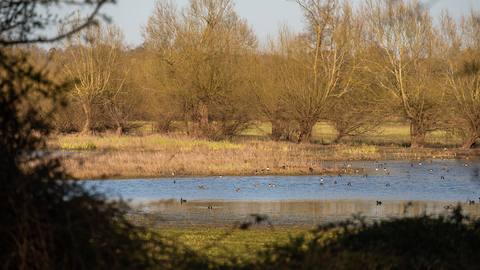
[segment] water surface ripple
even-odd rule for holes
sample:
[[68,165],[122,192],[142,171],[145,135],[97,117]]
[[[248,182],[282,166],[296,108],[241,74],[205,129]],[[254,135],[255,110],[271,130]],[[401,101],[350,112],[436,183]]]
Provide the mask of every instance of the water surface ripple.
[[[281,176],[269,175],[244,176],[240,177],[202,177],[180,178],[115,180],[86,181],[85,185],[89,188],[93,187],[98,191],[105,193],[110,198],[119,198],[139,200],[146,199],[157,199],[184,198],[202,200],[291,200],[326,199],[364,199],[387,200],[418,200],[456,202],[464,202],[471,198],[477,200],[480,196],[480,187],[479,162],[469,162],[466,167],[464,161],[456,160],[443,161],[423,162],[414,161],[389,161],[381,163],[382,167],[378,169],[378,165],[358,162],[352,163],[340,177],[336,175]],[[205,189],[198,189],[203,185]],[[268,186],[273,183],[275,187]]]
[[[149,226],[164,226],[171,223],[176,228],[193,224],[207,224],[218,226],[252,220],[251,214],[268,215],[270,223],[286,225],[309,225],[327,222],[335,222],[360,214],[372,220],[405,215],[417,215],[425,213],[431,215],[445,214],[452,210],[444,210],[445,205],[462,203],[464,213],[476,217],[480,217],[480,179],[479,172],[480,162],[470,162],[459,160],[437,160],[430,161],[388,161],[375,164],[371,162],[359,162],[345,163],[342,175],[318,175],[296,176],[280,176],[261,174],[253,176],[231,177],[204,177],[84,181],[85,186],[106,194],[107,198],[113,199],[120,198],[131,200],[137,214],[133,219],[137,224],[147,221]],[[475,200],[476,204],[468,205],[466,200]],[[180,203],[180,198],[187,199],[186,203]],[[407,202],[413,202],[411,206],[406,207]],[[378,206],[376,200],[383,202]],[[144,213],[150,216],[147,220]],[[211,210],[206,206],[213,206]],[[268,185],[274,184],[275,188]]]

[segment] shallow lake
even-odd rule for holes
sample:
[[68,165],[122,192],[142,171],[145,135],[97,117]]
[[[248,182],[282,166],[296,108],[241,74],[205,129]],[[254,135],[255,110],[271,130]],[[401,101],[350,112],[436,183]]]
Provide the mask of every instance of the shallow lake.
[[[471,162],[463,160],[434,160],[432,161],[421,161],[347,162],[335,165],[344,172],[339,175],[278,176],[264,174],[242,177],[207,177],[185,178],[85,181],[87,187],[106,194],[107,198],[121,198],[130,200],[136,211],[153,215],[152,220],[161,220],[167,222],[226,224],[237,221],[242,222],[251,219],[250,214],[260,214],[269,216],[270,222],[283,225],[312,224],[341,220],[354,214],[360,214],[371,220],[403,215],[418,215],[424,213],[435,215],[446,213],[445,205],[461,203],[465,213],[479,217],[480,205],[480,178],[479,174],[480,162]],[[466,200],[475,200],[476,204],[468,205]],[[186,203],[180,203],[180,198],[187,199]],[[408,202],[413,202],[410,207],[405,206]],[[210,204],[213,210],[206,209]],[[383,202],[378,206],[376,200]],[[275,188],[268,185],[274,184]]]

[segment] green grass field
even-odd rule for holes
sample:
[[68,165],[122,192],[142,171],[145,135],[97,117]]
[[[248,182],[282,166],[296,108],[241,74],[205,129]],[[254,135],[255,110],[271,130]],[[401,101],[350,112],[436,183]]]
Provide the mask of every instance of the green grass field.
[[479,234],[479,221],[462,215],[459,207],[450,212],[437,218],[424,215],[388,219],[370,224],[363,223],[361,218],[335,224],[324,224],[314,228],[300,227],[283,228],[255,227],[241,231],[236,227],[221,229],[189,229],[179,230],[173,229],[151,231],[147,237],[159,239],[166,243],[180,247],[180,251],[190,250],[200,258],[206,258],[211,269],[340,269],[479,269],[479,263],[477,254],[480,247]]
[[245,230],[235,229],[205,229],[197,230],[193,229],[175,230],[170,229],[166,230],[158,230],[154,232],[161,236],[161,237],[170,241],[175,241],[177,245],[183,246],[210,258],[216,262],[221,264],[233,261],[242,264],[255,261],[259,252],[265,251],[271,248],[275,245],[286,245],[292,239],[296,237],[305,236],[308,240],[312,236],[311,232],[313,228],[301,227],[282,227],[278,228],[258,227],[257,228]]

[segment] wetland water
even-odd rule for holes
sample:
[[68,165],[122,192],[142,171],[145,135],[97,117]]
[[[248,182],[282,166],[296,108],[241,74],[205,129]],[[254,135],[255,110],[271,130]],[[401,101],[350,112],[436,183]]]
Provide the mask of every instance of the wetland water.
[[[446,213],[444,205],[462,203],[464,212],[474,216],[480,217],[480,178],[479,174],[480,162],[471,162],[463,160],[435,160],[428,161],[386,161],[376,164],[372,162],[347,162],[335,165],[344,171],[341,175],[276,176],[263,174],[243,177],[207,177],[185,178],[85,181],[86,186],[106,194],[107,198],[121,198],[130,200],[136,212],[146,213],[153,216],[150,220],[161,220],[163,224],[179,223],[190,224],[232,224],[233,222],[251,220],[250,214],[258,214],[267,215],[270,222],[283,225],[309,225],[342,220],[357,213],[369,219],[378,219],[404,215],[417,215],[425,213],[435,215]],[[468,205],[466,200],[475,200],[476,204]],[[180,198],[187,199],[186,203],[180,204]],[[413,202],[409,208],[404,206],[409,202]],[[376,204],[376,200],[383,202],[380,206]],[[206,209],[210,204],[213,210]],[[275,184],[275,188],[268,185]]]

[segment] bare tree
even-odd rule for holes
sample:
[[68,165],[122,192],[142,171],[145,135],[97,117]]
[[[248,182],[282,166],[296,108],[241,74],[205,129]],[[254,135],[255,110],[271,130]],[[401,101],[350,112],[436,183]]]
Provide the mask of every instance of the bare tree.
[[480,12],[471,9],[469,14],[462,17],[458,25],[448,13],[442,14],[441,20],[442,32],[444,39],[443,53],[446,66],[444,72],[446,79],[447,87],[453,91],[455,101],[454,106],[457,117],[454,126],[456,133],[462,137],[463,141],[462,148],[468,149],[472,147],[477,139],[480,137]]
[[370,51],[377,53],[375,58],[373,52],[365,60],[374,80],[374,84],[385,92],[380,94],[383,99],[379,101],[386,104],[387,113],[394,114],[410,122],[411,148],[424,147],[426,133],[436,129],[442,115],[442,106],[445,97],[445,93],[436,81],[439,75],[438,55],[436,34],[429,11],[421,6],[418,1],[410,1],[368,0],[364,8],[364,14],[369,26],[368,33],[372,33],[368,38],[375,50]]
[[176,8],[175,1],[159,0],[147,24],[142,30],[146,48],[155,53],[163,63],[162,74],[165,87],[172,92],[171,96],[183,111],[185,122],[193,121],[193,134],[198,137],[208,136],[216,131],[212,129],[211,120],[211,110],[215,103],[230,95],[237,90],[242,81],[243,72],[242,67],[242,62],[245,56],[256,47],[257,41],[252,29],[248,25],[246,21],[240,18],[234,10],[234,2],[230,0],[190,0],[188,5],[181,9]]
[[[96,25],[86,28],[71,35],[69,39],[62,40],[60,49],[64,52],[58,55],[57,59],[61,62],[65,76],[70,80],[75,82],[71,94],[73,98],[81,104],[85,115],[85,124],[80,134],[90,133],[94,122],[94,110],[108,103],[112,105],[112,99],[115,99],[123,89],[128,71],[126,66],[120,66],[119,64],[125,49],[123,32],[116,26],[112,25],[106,26],[98,21]],[[59,28],[59,36],[69,32],[73,29],[76,29],[81,21],[79,11],[78,15],[68,22],[67,26]]]
[[271,129],[270,138],[277,141],[284,137],[290,138],[288,133],[291,122],[291,118],[286,109],[285,99],[282,93],[282,82],[278,67],[284,65],[286,60],[282,55],[278,54],[279,50],[277,47],[278,43],[273,39],[269,37],[266,43],[260,51],[255,56],[249,72],[249,81],[251,97],[251,108],[259,121],[271,123]]
[[355,54],[361,34],[361,26],[351,7],[348,3],[335,0],[295,0],[302,10],[305,23],[305,31],[300,34],[296,34],[284,27],[279,34],[279,50],[277,54],[286,58],[285,64],[279,67],[282,84],[284,99],[287,103],[287,107],[297,125],[297,141],[309,140],[312,135],[313,126],[327,113],[332,105],[332,100],[351,90],[350,86],[353,72],[359,66]]
[[336,131],[337,135],[332,143],[338,143],[341,138],[349,136],[351,137],[363,135],[367,133],[374,133],[379,131],[380,124],[386,120],[379,111],[375,102],[376,98],[372,92],[366,89],[356,89],[345,94],[341,97],[333,101],[333,105],[326,118],[328,124]]

